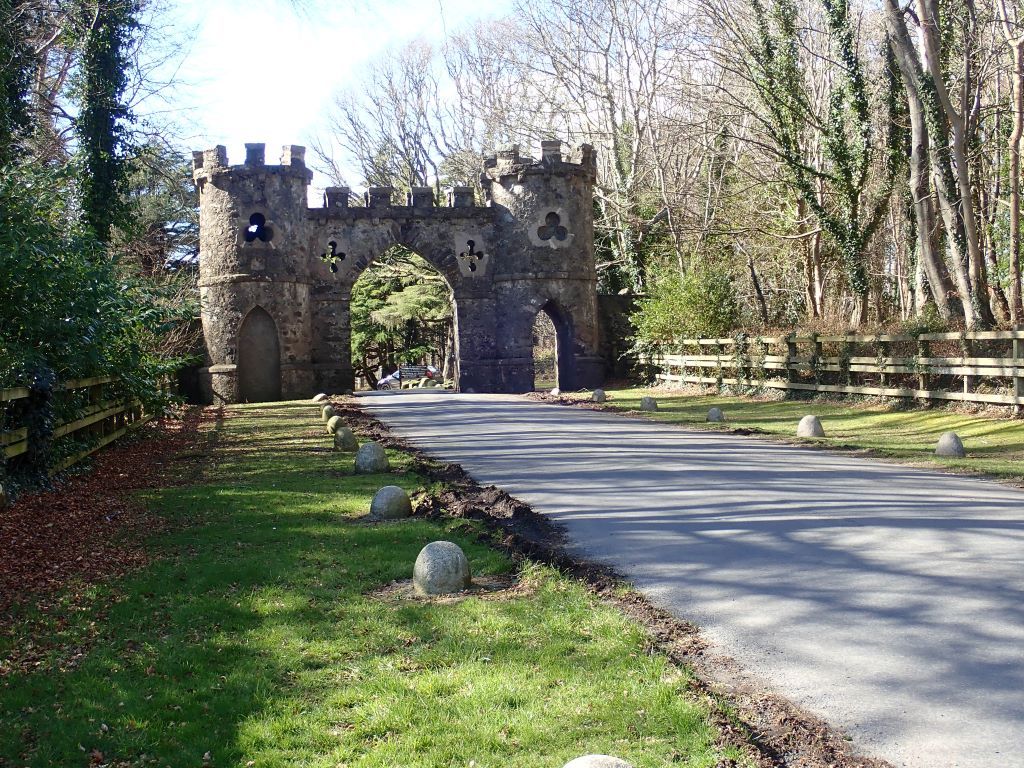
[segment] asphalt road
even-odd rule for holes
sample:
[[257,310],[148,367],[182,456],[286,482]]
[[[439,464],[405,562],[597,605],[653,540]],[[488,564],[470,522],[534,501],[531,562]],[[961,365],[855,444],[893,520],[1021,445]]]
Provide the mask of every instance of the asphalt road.
[[615,415],[536,403],[517,396],[418,393],[369,394],[360,401],[402,436],[440,458],[461,464],[480,483],[497,485],[567,527],[572,549],[613,565],[658,604],[699,625],[713,644],[782,694],[847,732],[859,752],[905,766],[1024,766],[1024,492],[986,482],[724,434],[685,430]]

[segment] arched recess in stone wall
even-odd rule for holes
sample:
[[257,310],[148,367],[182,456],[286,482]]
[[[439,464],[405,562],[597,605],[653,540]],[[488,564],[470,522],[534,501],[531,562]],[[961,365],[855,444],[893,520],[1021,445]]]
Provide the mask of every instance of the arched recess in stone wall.
[[280,400],[282,391],[280,349],[277,325],[267,310],[257,305],[247,313],[239,329],[237,348],[237,365],[239,396],[242,402],[266,402]]
[[556,335],[557,384],[559,388],[566,390],[575,389],[577,385],[574,360],[572,318],[555,301],[548,299],[537,312],[546,314],[554,326]]

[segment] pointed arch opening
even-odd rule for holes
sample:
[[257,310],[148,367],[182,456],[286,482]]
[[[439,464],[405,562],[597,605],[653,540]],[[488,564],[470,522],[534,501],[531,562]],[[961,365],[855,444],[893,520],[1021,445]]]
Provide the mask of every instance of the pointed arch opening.
[[404,245],[395,245],[369,264],[353,284],[349,306],[351,334],[351,356],[357,387],[373,389],[383,380],[401,370],[402,380],[389,382],[382,388],[395,389],[429,377],[429,384],[454,387],[459,378],[459,339],[456,303],[452,286],[447,278],[423,257]]
[[239,395],[241,402],[269,402],[281,400],[281,378],[280,342],[276,322],[266,310],[256,305],[248,312],[239,330],[237,364]]
[[574,387],[571,356],[571,326],[566,316],[553,301],[549,301],[540,308],[534,319],[532,334],[533,351],[534,387],[535,391],[546,391],[553,388],[570,389]]

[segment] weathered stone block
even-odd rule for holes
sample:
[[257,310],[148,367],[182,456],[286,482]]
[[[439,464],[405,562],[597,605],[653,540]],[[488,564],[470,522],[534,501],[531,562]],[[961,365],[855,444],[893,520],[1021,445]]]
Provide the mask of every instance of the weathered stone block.
[[658,411],[658,404],[655,398],[648,396],[641,397],[640,410],[645,411]]
[[597,403],[605,403],[607,398],[606,394],[604,390],[599,388],[593,391],[592,396],[592,402]]
[[336,415],[335,411],[332,406],[328,405],[322,408],[321,413],[322,421],[327,422]]
[[817,438],[824,437],[825,433],[818,417],[814,415],[807,415],[801,419],[798,425],[797,432],[797,437],[806,438]]
[[335,450],[344,451],[355,451],[359,448],[359,444],[358,440],[352,431],[348,428],[343,426],[338,429],[334,433],[334,446]]
[[319,393],[312,398],[313,402],[318,403],[322,403],[328,400],[328,395],[324,393]]
[[356,474],[371,474],[382,473],[390,471],[390,462],[383,447],[375,442],[367,442],[360,446],[355,457],[354,465]]
[[706,421],[710,423],[721,423],[725,421],[724,412],[718,407],[711,407],[707,414]]
[[399,486],[385,486],[376,493],[371,503],[370,512],[370,518],[376,520],[392,520],[406,518],[412,516],[412,505],[407,492]]
[[435,541],[425,546],[416,559],[413,572],[413,582],[415,591],[422,595],[435,595],[456,593],[468,588],[471,583],[471,575],[469,563],[464,553],[457,544],[447,541]]
[[965,458],[966,454],[964,446],[959,436],[955,432],[949,431],[941,435],[937,444],[935,455],[940,457],[961,458]]
[[328,434],[335,434],[340,428],[344,427],[344,421],[339,415],[334,415],[326,422],[326,430]]

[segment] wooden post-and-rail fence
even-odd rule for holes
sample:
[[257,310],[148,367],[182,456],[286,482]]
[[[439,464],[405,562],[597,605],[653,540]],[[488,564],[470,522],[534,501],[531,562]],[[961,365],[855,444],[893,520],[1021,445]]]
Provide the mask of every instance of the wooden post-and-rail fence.
[[1024,407],[1024,329],[1009,331],[995,331],[909,335],[876,335],[753,337],[684,340],[680,343],[681,353],[656,355],[648,361],[660,371],[655,375],[659,381],[703,385],[775,389],[935,401],[957,401],[1011,406],[1018,415]]
[[[153,414],[146,414],[138,400],[129,401],[110,399],[108,390],[118,381],[116,377],[103,376],[68,381],[60,385],[53,397],[71,397],[77,400],[74,419],[57,425],[50,436],[51,440],[67,437],[77,438],[82,447],[59,459],[50,469],[51,475],[64,470],[124,435],[129,429],[153,418]],[[29,429],[18,425],[14,415],[14,424],[0,422],[0,449],[8,461],[15,460],[29,451]],[[6,409],[17,410],[18,401],[27,400],[32,394],[27,387],[0,389],[0,416]]]

